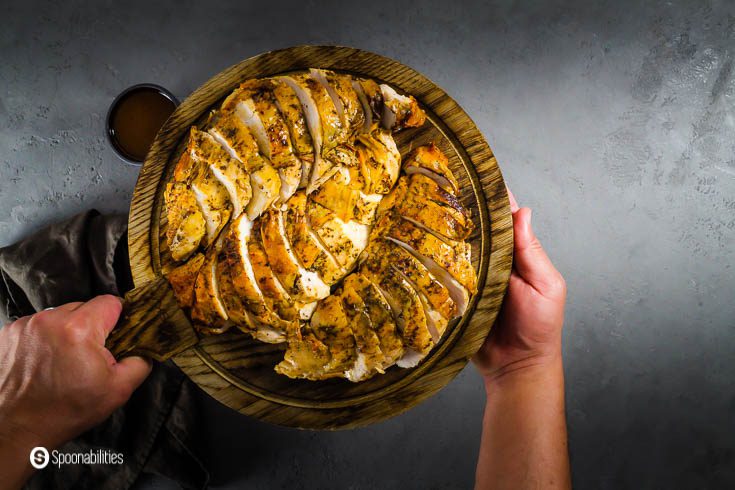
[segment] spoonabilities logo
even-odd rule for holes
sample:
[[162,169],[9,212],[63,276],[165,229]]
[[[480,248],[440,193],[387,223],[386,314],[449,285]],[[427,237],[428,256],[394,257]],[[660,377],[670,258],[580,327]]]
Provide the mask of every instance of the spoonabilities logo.
[[50,457],[49,453],[47,449],[43,447],[36,447],[31,450],[29,459],[32,466],[37,469],[42,469],[46,467],[49,463]]

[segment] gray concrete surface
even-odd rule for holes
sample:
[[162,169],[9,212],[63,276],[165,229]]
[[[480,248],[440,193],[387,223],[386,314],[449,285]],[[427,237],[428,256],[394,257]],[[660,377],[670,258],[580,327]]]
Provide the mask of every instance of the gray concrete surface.
[[[733,488],[735,481],[735,136],[735,7],[729,2],[434,2],[300,2],[64,2],[3,2],[0,45],[0,245],[11,242],[42,225],[93,206],[105,211],[125,211],[138,170],[118,162],[103,138],[103,120],[108,104],[121,89],[138,82],[159,82],[182,98],[220,69],[261,51],[303,43],[337,43],[372,50],[408,63],[445,88],[473,117],[496,153],[506,178],[521,202],[534,208],[537,231],[569,283],[569,298],[565,337],[569,432],[574,479],[577,488]],[[463,488],[472,486],[484,394],[478,375],[469,367],[443,392],[404,416],[362,430],[338,433],[311,433],[275,428],[235,415],[212,401],[207,402],[208,452],[217,484],[225,488]],[[166,488],[166,481],[150,478],[141,487]]]

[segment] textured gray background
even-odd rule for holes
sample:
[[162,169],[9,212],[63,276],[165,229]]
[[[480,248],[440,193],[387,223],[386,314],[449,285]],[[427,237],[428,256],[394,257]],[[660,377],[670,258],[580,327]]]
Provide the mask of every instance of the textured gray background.
[[[125,212],[138,170],[119,163],[103,139],[103,121],[109,103],[121,89],[138,82],[159,82],[182,98],[226,66],[262,51],[304,43],[337,43],[375,51],[409,64],[446,89],[472,116],[496,153],[506,178],[523,205],[533,206],[536,230],[569,283],[569,298],[565,337],[568,414],[574,482],[578,488],[732,488],[735,484],[735,147],[733,141],[735,122],[735,7],[725,2],[609,2],[543,3],[438,1],[400,6],[393,2],[247,2],[160,2],[122,7],[109,1],[88,4],[3,1],[0,19],[0,245],[7,244],[46,223],[91,207]],[[207,402],[210,456],[218,485],[260,488],[465,488],[472,486],[484,397],[479,377],[471,366],[442,392],[406,415],[366,429],[339,433],[309,433],[271,427],[237,415],[213,402]],[[148,480],[144,486],[166,486],[161,480]]]

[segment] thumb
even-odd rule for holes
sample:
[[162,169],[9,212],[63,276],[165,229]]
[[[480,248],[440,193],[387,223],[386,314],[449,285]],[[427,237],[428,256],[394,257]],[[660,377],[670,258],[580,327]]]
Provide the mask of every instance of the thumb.
[[76,321],[93,331],[98,342],[103,345],[106,338],[115,326],[122,312],[122,299],[112,295],[100,295],[80,305],[70,313]]
[[531,220],[532,212],[530,208],[522,208],[513,214],[514,228],[514,266],[519,275],[536,290],[545,296],[565,295],[565,287],[563,278],[553,265],[536,236],[531,226]]
[[134,356],[124,358],[112,366],[113,370],[113,381],[114,391],[120,396],[121,404],[125,402],[132,394],[134,390],[140,386],[150,373],[152,369],[152,365],[150,361],[145,358]]

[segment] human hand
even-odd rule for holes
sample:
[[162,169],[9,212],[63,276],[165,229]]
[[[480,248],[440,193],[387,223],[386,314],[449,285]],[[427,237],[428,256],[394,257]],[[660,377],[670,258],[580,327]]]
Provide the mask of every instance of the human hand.
[[71,303],[19,319],[0,330],[0,475],[19,470],[11,465],[18,453],[22,456],[23,468],[30,470],[28,455],[31,448],[38,446],[54,448],[103,421],[117,408],[125,403],[133,392],[149,374],[151,367],[150,362],[138,357],[127,357],[118,362],[104,346],[106,338],[115,325],[122,309],[121,301],[115,296],[106,295],[97,297],[86,303]]
[[566,285],[562,276],[553,265],[533,232],[531,225],[531,209],[519,207],[512,193],[508,190],[513,218],[514,236],[514,262],[507,293],[497,321],[481,349],[473,359],[487,384],[509,373],[561,359],[561,339],[566,293]]

